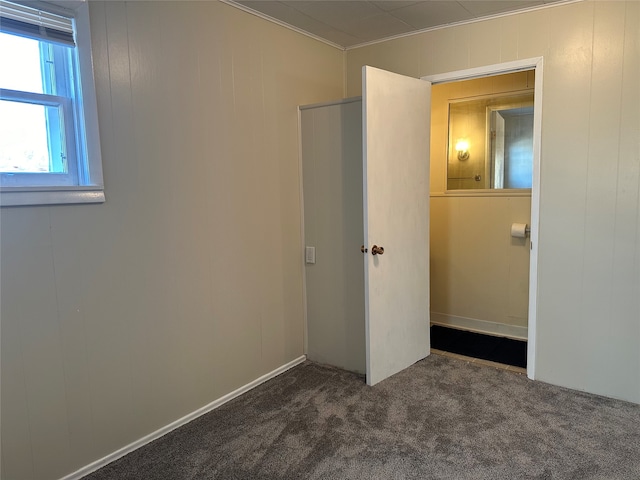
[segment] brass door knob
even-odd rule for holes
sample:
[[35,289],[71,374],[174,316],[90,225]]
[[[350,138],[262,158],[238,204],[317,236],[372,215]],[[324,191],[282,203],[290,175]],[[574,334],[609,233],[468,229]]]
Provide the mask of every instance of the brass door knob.
[[361,247],[361,252],[363,253],[367,253],[368,251],[368,250],[363,244]]
[[372,249],[371,250],[372,255],[380,255],[384,254],[384,248],[376,245],[373,245]]

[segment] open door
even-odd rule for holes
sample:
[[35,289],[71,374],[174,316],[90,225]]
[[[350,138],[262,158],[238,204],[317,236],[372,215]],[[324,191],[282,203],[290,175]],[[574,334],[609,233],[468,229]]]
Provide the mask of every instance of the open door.
[[367,384],[373,385],[426,357],[430,353],[429,282],[429,161],[431,83],[366,66],[363,68],[364,238],[366,248],[365,275],[366,373]]

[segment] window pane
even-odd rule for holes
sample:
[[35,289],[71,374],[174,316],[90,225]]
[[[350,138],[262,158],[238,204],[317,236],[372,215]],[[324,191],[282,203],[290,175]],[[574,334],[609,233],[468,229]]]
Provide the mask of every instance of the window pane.
[[526,107],[524,108],[508,110],[502,113],[505,120],[505,130],[504,141],[505,149],[504,182],[504,188],[532,188],[533,156],[533,107]]
[[37,93],[43,93],[43,82],[41,69],[40,50],[40,44],[37,40],[29,39],[5,33],[0,33],[0,64],[3,66],[0,70],[0,88],[32,92]]
[[[0,100],[0,166],[0,172],[5,173],[27,172],[32,173],[66,173],[67,169],[61,107],[32,104],[4,100]],[[49,125],[49,134],[46,132]]]

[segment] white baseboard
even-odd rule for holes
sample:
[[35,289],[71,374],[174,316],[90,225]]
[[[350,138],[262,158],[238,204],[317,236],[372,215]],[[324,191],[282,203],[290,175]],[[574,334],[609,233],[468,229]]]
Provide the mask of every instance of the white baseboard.
[[290,369],[306,360],[306,355],[303,355],[245,385],[183,417],[157,430],[106,456],[83,467],[76,471],[61,478],[60,480],[78,480],[87,475],[112,462],[145,445],[163,436],[181,426],[215,409],[246,392]]
[[475,332],[510,338],[520,340],[527,340],[528,336],[528,327],[510,325],[482,320],[445,314],[436,312],[431,312],[431,324],[471,331]]

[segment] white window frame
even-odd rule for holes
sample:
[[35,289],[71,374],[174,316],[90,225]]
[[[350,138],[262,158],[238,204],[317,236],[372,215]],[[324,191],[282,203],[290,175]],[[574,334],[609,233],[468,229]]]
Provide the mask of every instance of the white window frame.
[[[2,175],[2,184],[0,188],[0,206],[5,207],[14,206],[85,203],[101,203],[105,201],[95,85],[93,67],[89,21],[89,8],[87,0],[71,0],[59,1],[60,6],[50,2],[10,0],[15,3],[74,18],[74,26],[81,95],[70,101],[68,98],[45,94],[32,94],[27,92],[8,90],[2,90],[1,95],[3,99],[43,105],[57,106],[61,108],[66,126],[85,126],[79,137],[84,137],[84,142],[76,142],[77,134],[67,139],[66,151],[69,172],[65,174],[50,173]],[[28,175],[34,180],[32,186],[25,185],[19,175]],[[17,178],[12,182],[11,177]]]
[[62,112],[63,121],[65,126],[65,150],[68,173],[52,173],[2,173],[2,187],[23,187],[27,180],[31,185],[45,188],[55,186],[73,186],[78,185],[78,163],[76,157],[75,132],[73,110],[71,99],[67,97],[45,94],[3,89],[0,93],[0,99],[49,107],[58,107]]

